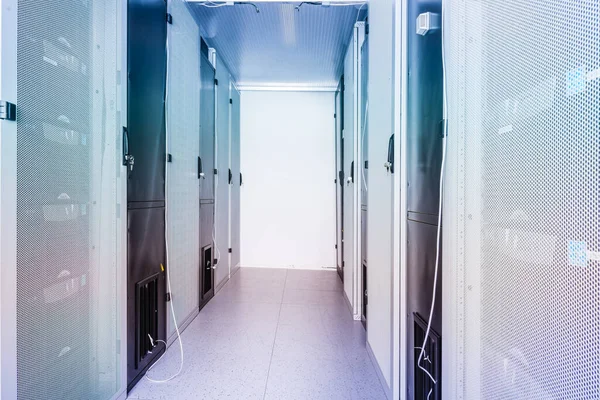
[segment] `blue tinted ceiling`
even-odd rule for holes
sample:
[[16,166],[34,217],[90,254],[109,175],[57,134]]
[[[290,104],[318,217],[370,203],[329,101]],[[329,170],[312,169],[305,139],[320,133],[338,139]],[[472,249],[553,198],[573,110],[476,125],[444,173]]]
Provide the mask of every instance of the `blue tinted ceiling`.
[[240,87],[256,86],[335,87],[342,73],[344,55],[360,5],[323,7],[306,4],[302,5],[298,11],[295,7],[300,3],[256,3],[259,13],[252,4],[237,4],[233,6],[207,7],[191,1],[189,4],[195,15],[204,38],[210,46],[215,48]]

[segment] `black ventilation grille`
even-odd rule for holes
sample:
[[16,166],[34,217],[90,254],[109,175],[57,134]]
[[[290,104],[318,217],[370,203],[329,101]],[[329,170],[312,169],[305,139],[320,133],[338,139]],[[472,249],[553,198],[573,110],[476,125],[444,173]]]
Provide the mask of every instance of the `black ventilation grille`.
[[136,337],[136,344],[137,354],[136,361],[139,363],[152,351],[153,347],[150,340],[150,335],[154,340],[158,339],[158,285],[159,273],[139,282],[136,286],[136,302],[137,306]]
[[[414,400],[441,400],[441,336],[430,328],[430,330],[427,342],[425,346],[425,352],[421,363],[421,367],[427,370],[428,374],[419,367],[418,360],[425,335],[427,327],[427,323],[418,313],[414,313]],[[432,381],[431,376],[435,379],[436,383]]]
[[212,276],[213,268],[212,250],[212,246],[207,246],[202,249],[202,261],[203,271],[200,272],[203,274],[203,294],[206,295],[212,288]]

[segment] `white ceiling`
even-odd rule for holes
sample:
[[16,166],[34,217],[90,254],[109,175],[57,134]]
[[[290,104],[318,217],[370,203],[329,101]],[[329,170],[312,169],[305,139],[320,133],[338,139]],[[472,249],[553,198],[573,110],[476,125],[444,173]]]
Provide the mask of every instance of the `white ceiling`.
[[188,2],[194,12],[204,38],[210,46],[215,48],[235,79],[239,88],[261,86],[267,86],[335,88],[342,73],[344,56],[352,30],[360,6],[332,6],[326,7],[304,4],[300,7],[299,11],[294,8],[301,3],[255,3],[260,12],[251,4],[237,4],[233,6],[207,7],[198,3]]

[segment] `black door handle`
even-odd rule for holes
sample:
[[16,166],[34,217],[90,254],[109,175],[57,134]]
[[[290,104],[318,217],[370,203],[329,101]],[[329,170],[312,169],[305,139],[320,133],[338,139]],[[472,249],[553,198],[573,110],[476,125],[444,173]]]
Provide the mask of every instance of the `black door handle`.
[[198,160],[198,179],[203,179],[205,175],[204,174],[203,172],[202,161],[201,157],[198,157],[197,162]]
[[129,146],[128,128],[124,127],[122,129],[122,148],[123,156],[122,163],[124,166],[128,166]]
[[243,183],[243,176],[241,172],[240,173],[240,187]]
[[233,175],[231,169],[229,169],[229,173],[228,177],[229,175],[228,183],[231,184],[232,184]]
[[130,169],[131,172],[133,170],[134,162],[134,156],[130,154],[129,145],[129,137],[128,130],[125,126],[122,129],[122,141],[123,139],[122,148],[123,155],[122,162],[123,166],[128,166]]
[[388,150],[387,165],[386,163],[388,170],[392,173],[394,173],[394,134],[392,134],[389,139],[388,144]]

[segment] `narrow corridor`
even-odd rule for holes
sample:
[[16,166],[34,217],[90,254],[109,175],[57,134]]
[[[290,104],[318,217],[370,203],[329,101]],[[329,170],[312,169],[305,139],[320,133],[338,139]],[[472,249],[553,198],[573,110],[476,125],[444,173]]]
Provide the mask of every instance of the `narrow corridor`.
[[[353,320],[343,297],[343,286],[336,272],[299,270],[242,268],[201,312],[182,334],[184,350],[184,366],[181,374],[170,382],[158,384],[143,378],[129,394],[131,399],[385,399],[385,395],[365,345],[365,332],[360,322]],[[174,342],[164,357],[147,376],[158,380],[166,378],[178,370],[180,357],[178,344]]]

